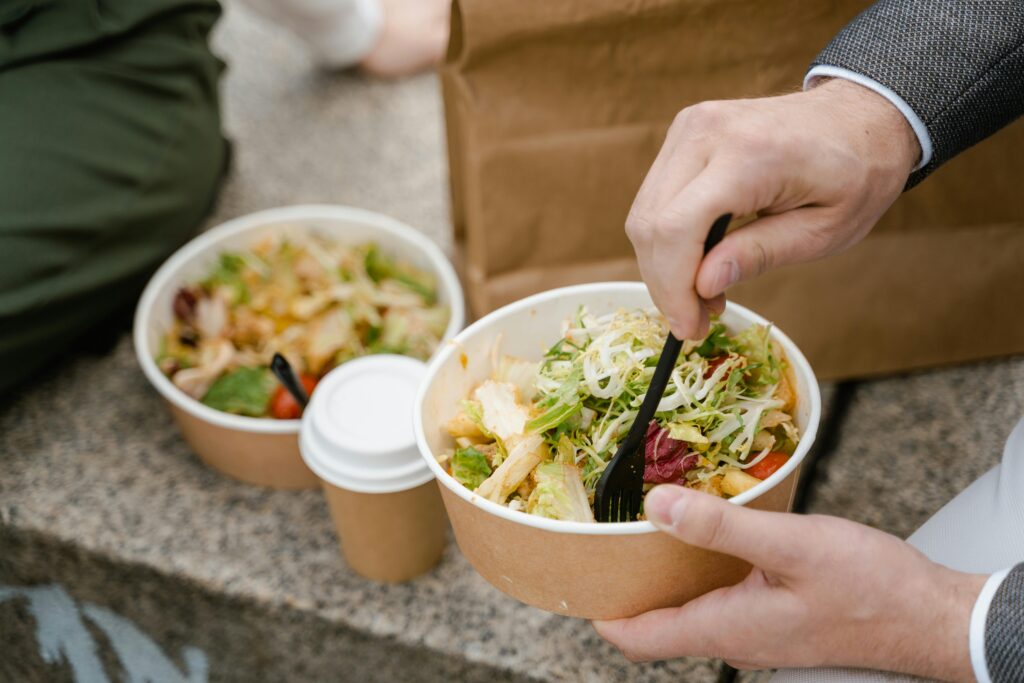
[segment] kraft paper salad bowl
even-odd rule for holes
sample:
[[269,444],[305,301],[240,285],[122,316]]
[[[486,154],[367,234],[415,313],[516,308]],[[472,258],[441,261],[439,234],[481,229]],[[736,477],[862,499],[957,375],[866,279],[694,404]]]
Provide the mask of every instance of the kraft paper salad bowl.
[[[741,581],[751,567],[739,559],[692,547],[658,531],[650,522],[600,523],[573,522],[530,515],[487,500],[459,483],[438,460],[455,445],[445,427],[474,388],[491,376],[495,344],[499,344],[501,354],[537,361],[562,333],[562,324],[584,306],[595,315],[653,305],[643,283],[613,282],[568,287],[541,293],[500,308],[469,326],[439,351],[429,368],[417,402],[415,424],[420,451],[437,478],[458,545],[473,567],[491,584],[520,601],[554,613],[590,619],[613,619],[633,616],[653,609],[679,605],[710,590]],[[786,354],[797,398],[793,418],[802,435],[791,458],[770,477],[730,501],[761,510],[786,511],[791,507],[802,461],[813,444],[820,415],[820,397],[816,377],[802,353],[784,333],[772,327],[771,338]],[[767,321],[743,307],[730,302],[720,320],[733,332]]]
[[448,307],[449,318],[442,340],[450,339],[464,324],[463,294],[453,267],[440,249],[422,233],[394,219],[362,209],[332,205],[303,205],[266,210],[236,218],[209,230],[190,241],[169,258],[151,278],[136,309],[133,334],[136,357],[146,377],[163,398],[189,446],[209,467],[250,484],[285,489],[317,488],[320,482],[302,460],[298,446],[300,419],[277,419],[230,414],[210,407],[184,393],[161,371],[156,361],[163,338],[173,321],[172,301],[181,286],[201,280],[224,251],[248,248],[265,235],[288,230],[309,231],[344,245],[376,244],[382,254],[402,260],[436,277],[438,301]]

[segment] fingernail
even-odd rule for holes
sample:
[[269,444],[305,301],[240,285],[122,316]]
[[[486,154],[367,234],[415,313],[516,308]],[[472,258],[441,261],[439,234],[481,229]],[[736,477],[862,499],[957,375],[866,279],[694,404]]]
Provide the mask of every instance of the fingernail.
[[729,260],[720,264],[717,269],[714,284],[714,297],[722,293],[739,280],[740,274],[738,265],[735,261]]
[[681,488],[674,486],[662,485],[651,490],[647,495],[644,501],[644,511],[648,520],[656,524],[670,525],[682,515],[682,506],[683,494]]

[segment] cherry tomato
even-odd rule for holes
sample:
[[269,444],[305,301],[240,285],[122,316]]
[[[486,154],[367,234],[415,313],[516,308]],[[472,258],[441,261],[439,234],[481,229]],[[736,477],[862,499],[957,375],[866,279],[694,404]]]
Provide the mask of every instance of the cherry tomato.
[[703,376],[704,379],[709,379],[714,373],[717,368],[729,357],[726,353],[712,358],[708,360],[708,367]]
[[769,452],[761,461],[744,471],[749,474],[759,479],[764,480],[768,478],[786,463],[790,456],[782,452]]
[[[275,391],[270,403],[270,412],[272,416],[277,419],[297,419],[301,417],[302,409],[287,390],[283,386],[279,385]],[[300,380],[308,395],[311,395],[317,383],[317,378],[308,375],[302,374]]]

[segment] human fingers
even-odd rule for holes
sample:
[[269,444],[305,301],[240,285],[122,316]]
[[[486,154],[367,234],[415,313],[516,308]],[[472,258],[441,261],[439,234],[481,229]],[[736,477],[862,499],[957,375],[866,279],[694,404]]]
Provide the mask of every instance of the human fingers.
[[741,558],[762,569],[785,577],[803,561],[815,558],[820,544],[814,529],[807,519],[794,514],[759,511],[734,504],[720,498],[674,485],[661,485],[647,494],[644,507],[647,518],[661,530],[688,544]]
[[645,239],[650,247],[641,270],[655,304],[665,314],[674,335],[681,339],[698,339],[706,334],[708,322],[708,308],[695,289],[696,275],[702,259],[705,240],[714,221],[724,214],[740,215],[750,207],[751,195],[747,188],[751,180],[730,172],[731,164],[727,160],[711,163],[658,212],[657,217],[645,228]]
[[736,283],[754,278],[772,269],[787,265],[809,261],[842,250],[857,239],[847,231],[833,229],[833,223],[840,219],[833,207],[815,207],[798,208],[774,215],[763,217],[729,233],[702,261],[696,276],[696,295],[709,299],[719,296]]

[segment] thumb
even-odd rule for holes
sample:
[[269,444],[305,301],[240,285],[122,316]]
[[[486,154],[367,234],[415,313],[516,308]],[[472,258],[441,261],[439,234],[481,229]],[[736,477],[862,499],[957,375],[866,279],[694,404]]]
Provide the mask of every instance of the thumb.
[[829,218],[830,207],[805,207],[761,218],[729,233],[704,259],[699,268],[695,282],[697,293],[706,300],[716,297],[738,282],[751,279],[780,266],[812,260],[838,250],[846,244],[832,244],[827,238],[828,233],[821,229]]
[[785,574],[787,568],[792,568],[798,559],[807,555],[814,540],[804,518],[798,515],[752,510],[711,495],[673,485],[663,485],[655,488],[645,497],[644,508],[647,518],[661,530],[691,545],[737,557],[765,570]]

